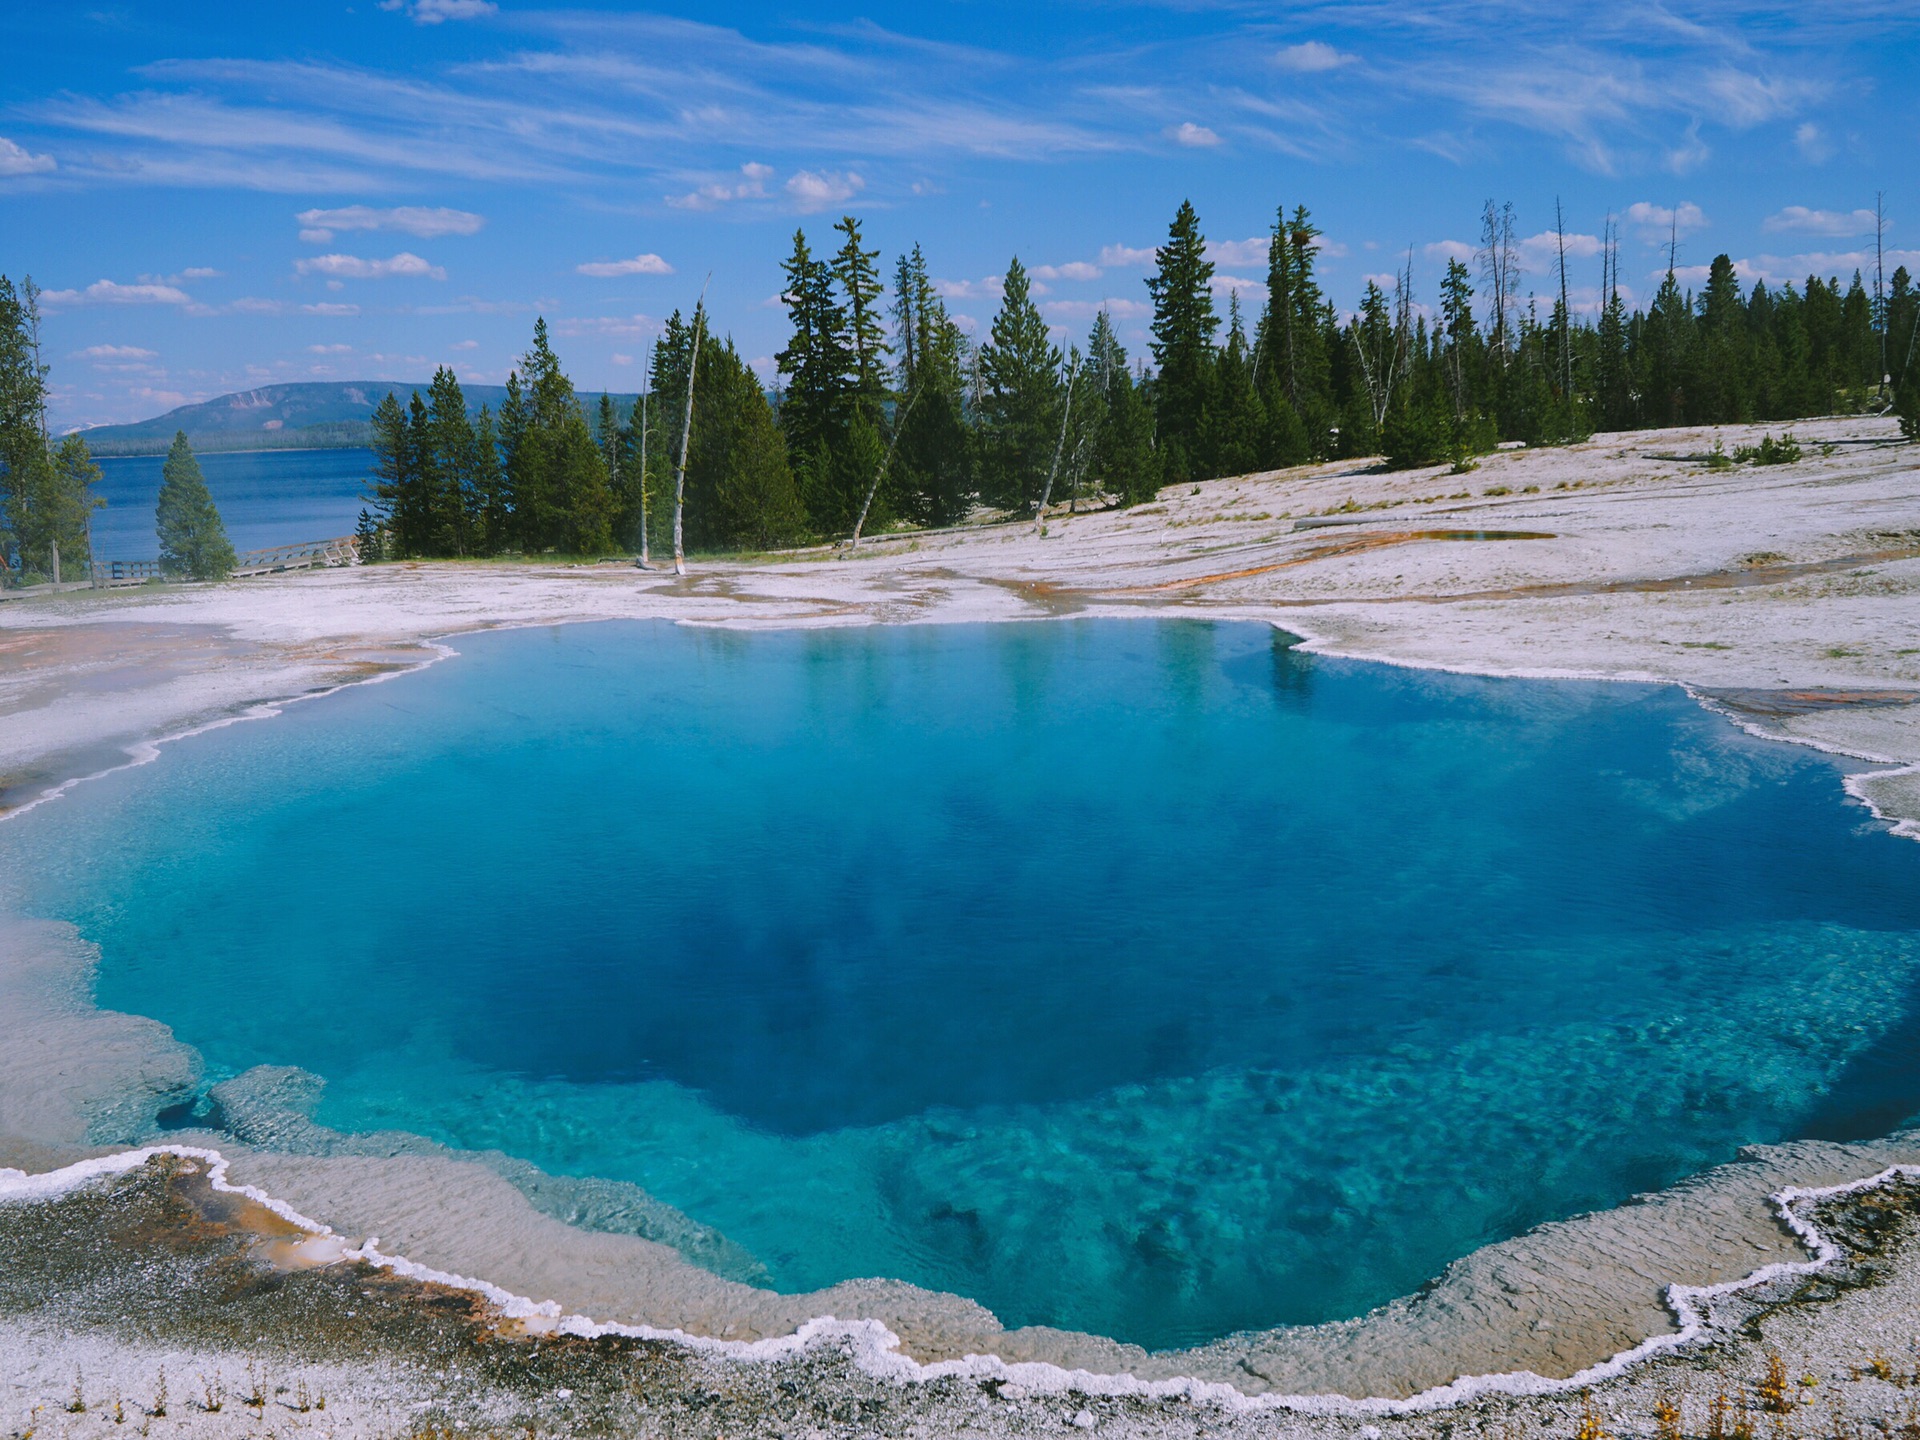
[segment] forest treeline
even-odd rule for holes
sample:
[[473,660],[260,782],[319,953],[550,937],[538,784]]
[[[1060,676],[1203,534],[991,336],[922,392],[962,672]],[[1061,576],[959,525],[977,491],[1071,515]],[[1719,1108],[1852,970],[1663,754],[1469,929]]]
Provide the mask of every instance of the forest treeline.
[[980,509],[1031,516],[1043,501],[1135,504],[1165,485],[1346,456],[1382,455],[1393,466],[1462,462],[1505,441],[1563,444],[1599,430],[1780,420],[1894,405],[1909,435],[1920,439],[1920,365],[1915,364],[1916,286],[1904,267],[1874,292],[1862,277],[1744,286],[1727,255],[1716,256],[1700,291],[1683,287],[1673,265],[1647,306],[1629,306],[1620,288],[1617,234],[1607,230],[1599,314],[1573,313],[1563,249],[1539,292],[1524,292],[1513,208],[1488,203],[1477,252],[1449,261],[1432,305],[1416,303],[1410,263],[1388,287],[1370,279],[1347,314],[1325,292],[1316,273],[1321,237],[1305,207],[1279,211],[1270,235],[1266,283],[1250,323],[1238,287],[1220,287],[1194,207],[1181,205],[1146,284],[1152,308],[1148,354],[1129,356],[1104,309],[1082,343],[1056,344],[1018,258],[1009,265],[989,331],[972,339],[951,317],[917,245],[885,274],[854,217],[842,218],[821,250],[801,230],[783,267],[790,330],[772,396],[703,312],[671,316],[653,353],[645,391],[625,415],[576,397],[540,323],[499,414],[469,414],[450,370],[404,407],[390,396],[377,412],[378,512],[363,520],[364,546],[394,555],[665,551],[670,545],[689,359],[700,346],[684,481],[684,536],[689,549],[758,549],[897,526],[952,525]]
[[[982,511],[1031,516],[1048,501],[1137,504],[1165,485],[1340,457],[1382,455],[1391,466],[1462,463],[1504,441],[1563,444],[1598,430],[1765,421],[1893,407],[1910,437],[1920,438],[1919,292],[1904,266],[1883,281],[1810,275],[1799,285],[1742,284],[1728,255],[1716,256],[1699,291],[1684,287],[1672,262],[1650,303],[1630,306],[1621,290],[1618,235],[1607,227],[1599,313],[1574,313],[1564,247],[1531,289],[1521,268],[1513,207],[1487,203],[1477,250],[1449,260],[1435,296],[1415,296],[1411,260],[1389,284],[1368,280],[1351,312],[1339,309],[1317,276],[1321,237],[1305,207],[1278,210],[1269,238],[1265,287],[1223,283],[1191,203],[1179,206],[1145,285],[1152,310],[1146,354],[1129,355],[1103,309],[1082,341],[1055,342],[1020,260],[1010,262],[988,331],[969,337],[950,314],[918,245],[884,271],[854,217],[842,218],[821,250],[800,230],[782,267],[789,328],[772,394],[701,308],[671,315],[651,353],[644,389],[625,414],[577,395],[540,321],[498,411],[471,409],[451,369],[404,402],[389,393],[373,416],[377,470],[360,536],[365,557],[669,552],[678,519],[688,550],[762,549],[895,527],[950,525]],[[0,279],[0,556],[14,580],[84,561],[94,467],[80,438],[48,439],[36,293]]]

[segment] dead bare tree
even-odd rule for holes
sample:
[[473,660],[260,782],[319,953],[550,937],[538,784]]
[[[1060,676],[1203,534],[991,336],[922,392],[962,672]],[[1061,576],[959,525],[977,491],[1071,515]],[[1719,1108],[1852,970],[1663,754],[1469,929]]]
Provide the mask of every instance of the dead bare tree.
[[1481,245],[1476,257],[1488,289],[1491,309],[1489,320],[1489,341],[1502,368],[1506,366],[1512,346],[1511,312],[1516,303],[1520,269],[1517,258],[1514,209],[1510,201],[1498,206],[1489,198],[1483,211]]
[[1070,359],[1067,375],[1067,386],[1061,426],[1047,479],[1037,508],[1035,528],[1037,532],[1044,527],[1045,516],[1051,493],[1060,465],[1069,421],[1071,416],[1075,385],[1080,358],[1076,349]]
[[1875,325],[1879,332],[1882,376],[1881,389],[1883,398],[1887,396],[1891,380],[1887,350],[1888,314],[1884,286],[1884,241],[1886,226],[1884,203],[1884,191],[1876,192],[1876,276],[1874,301]]
[[909,396],[907,405],[897,419],[885,453],[864,500],[851,536],[850,548],[857,548],[865,522],[882,481],[887,473],[901,434],[920,393],[916,390]]
[[[1391,327],[1384,336],[1376,333],[1378,326],[1364,315],[1354,324],[1352,332],[1376,428],[1383,426],[1396,387],[1408,366],[1412,331],[1413,288],[1412,283],[1412,252],[1410,247],[1406,264],[1394,277],[1395,286]],[[1369,283],[1369,306],[1379,292]]]
[[650,478],[648,467],[649,402],[657,345],[650,345],[642,375],[640,446],[639,500],[640,504],[640,555],[637,563],[639,568],[650,569],[650,549],[647,495]]
[[1572,392],[1569,291],[1567,278],[1564,221],[1560,198],[1556,195],[1556,237],[1558,256],[1561,324],[1560,343],[1563,376],[1562,395],[1570,400]]
[[711,277],[709,273],[696,306],[682,429],[676,473],[673,533],[675,575],[682,577],[686,575],[683,540],[684,487],[694,403],[695,381],[704,321],[704,299]]

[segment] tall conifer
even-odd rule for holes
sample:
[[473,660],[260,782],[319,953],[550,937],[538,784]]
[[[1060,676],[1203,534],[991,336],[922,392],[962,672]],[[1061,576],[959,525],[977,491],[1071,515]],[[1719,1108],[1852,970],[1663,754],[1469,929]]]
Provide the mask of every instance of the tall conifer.
[[169,577],[202,580],[223,580],[230,574],[237,560],[199,465],[183,430],[177,432],[163,466],[163,476],[156,509],[156,527],[162,572]]
[[1213,306],[1211,284],[1214,267],[1206,257],[1206,246],[1192,202],[1183,200],[1170,227],[1168,239],[1156,252],[1157,268],[1146,284],[1154,306],[1152,333],[1157,372],[1155,393],[1159,443],[1168,480],[1177,482],[1189,478],[1201,478],[1195,465],[1206,468],[1197,452],[1215,356],[1211,340],[1219,322]]

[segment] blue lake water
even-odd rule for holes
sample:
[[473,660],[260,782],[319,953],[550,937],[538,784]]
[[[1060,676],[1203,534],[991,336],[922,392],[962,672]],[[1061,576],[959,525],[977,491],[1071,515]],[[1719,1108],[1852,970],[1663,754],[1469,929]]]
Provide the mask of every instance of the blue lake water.
[[1833,761],[1749,738],[1668,688],[1472,679],[1304,657],[1257,624],[1095,622],[740,634],[627,622],[465,637],[457,660],[194,739],[0,829],[0,899],[73,920],[103,948],[99,1002],[162,1019],[205,1054],[213,1079],[262,1063],[302,1065],[328,1079],[317,1119],[344,1130],[398,1129],[641,1185],[747,1248],[783,1291],[880,1274],[977,1297],[1010,1324],[1045,1322],[1167,1347],[1246,1328],[1349,1316],[1413,1289],[1475,1246],[1678,1179],[1753,1143],[1920,1111],[1920,1083],[1884,1056],[1912,1052],[1920,971],[1920,853],[1843,799]]
[[[365,449],[207,453],[197,457],[232,544],[239,552],[351,535],[371,481],[372,452]],[[155,509],[162,478],[163,456],[101,457],[102,480],[95,490],[108,504],[94,513],[92,537],[96,556],[103,560],[135,560],[156,558]]]

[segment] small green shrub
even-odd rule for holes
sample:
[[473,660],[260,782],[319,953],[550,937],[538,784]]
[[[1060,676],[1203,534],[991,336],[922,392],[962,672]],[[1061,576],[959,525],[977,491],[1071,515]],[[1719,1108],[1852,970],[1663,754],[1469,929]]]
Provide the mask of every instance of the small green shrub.
[[1737,447],[1732,458],[1738,462],[1753,464],[1757,466],[1780,465],[1797,463],[1802,457],[1802,450],[1790,431],[1785,433],[1777,442],[1770,434],[1764,435],[1758,445]]

